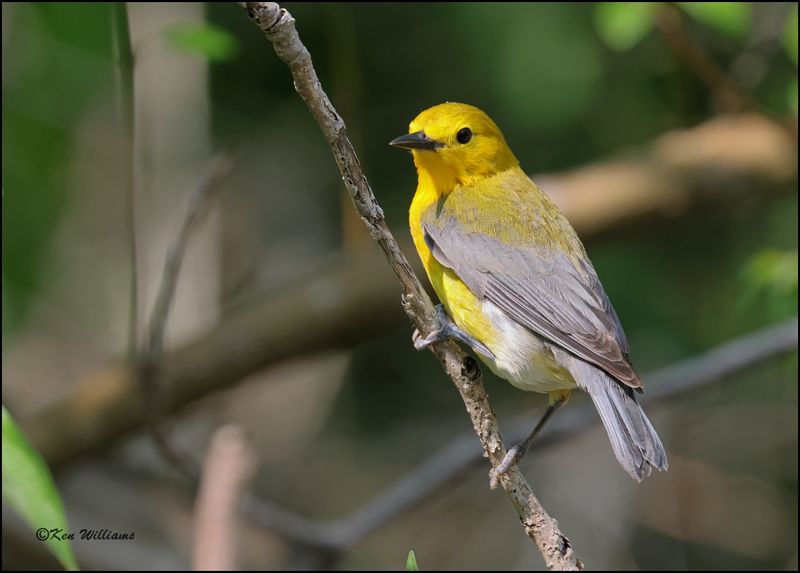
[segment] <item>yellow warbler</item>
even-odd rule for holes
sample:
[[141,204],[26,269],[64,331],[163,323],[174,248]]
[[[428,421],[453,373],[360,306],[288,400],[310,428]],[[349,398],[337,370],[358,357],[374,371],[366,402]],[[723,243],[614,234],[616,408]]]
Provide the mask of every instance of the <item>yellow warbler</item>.
[[575,231],[553,203],[525,174],[496,124],[482,111],[466,104],[445,103],[423,111],[410,124],[409,133],[393,140],[390,145],[411,150],[418,175],[418,186],[409,212],[412,237],[430,280],[443,305],[438,307],[438,329],[425,338],[415,333],[415,346],[420,349],[448,337],[467,343],[493,371],[519,389],[550,394],[549,407],[527,440],[511,449],[497,471],[503,473],[524,454],[543,425],[576,387],[588,393],[596,406],[619,464],[634,478],[641,481],[653,469],[666,470],[667,457],[659,437],[634,397],[643,386],[630,361],[628,344],[618,318]]

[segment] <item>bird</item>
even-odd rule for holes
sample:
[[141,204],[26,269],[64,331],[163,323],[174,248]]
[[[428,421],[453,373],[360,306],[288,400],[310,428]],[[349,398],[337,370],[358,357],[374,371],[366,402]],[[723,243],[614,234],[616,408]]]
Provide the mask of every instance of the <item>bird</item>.
[[411,151],[419,182],[408,212],[412,240],[440,303],[436,307],[436,328],[424,338],[417,329],[412,338],[418,351],[443,340],[457,340],[467,345],[495,374],[522,390],[548,394],[548,406],[526,440],[511,448],[494,471],[501,476],[522,458],[548,421],[577,388],[589,394],[607,433],[611,447],[621,467],[638,482],[650,474],[652,469],[668,470],[667,456],[661,440],[635,397],[643,391],[643,383],[632,364],[629,345],[618,317],[579,238],[556,204],[526,175],[495,122],[481,109],[464,103],[446,102],[422,111],[410,122],[408,133],[391,140],[390,146]]

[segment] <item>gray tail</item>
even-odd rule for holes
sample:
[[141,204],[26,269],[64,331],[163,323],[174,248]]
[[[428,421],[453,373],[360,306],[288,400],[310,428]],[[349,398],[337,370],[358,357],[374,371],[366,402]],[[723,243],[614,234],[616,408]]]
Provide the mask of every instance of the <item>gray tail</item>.
[[574,357],[568,367],[580,388],[587,392],[595,404],[607,433],[613,450],[621,466],[635,479],[639,481],[648,476],[653,468],[664,471],[668,466],[667,457],[661,441],[655,430],[636,400],[633,389],[622,385],[603,371]]
[[598,376],[585,388],[595,404],[607,433],[613,450],[621,466],[638,482],[650,474],[651,468],[666,470],[668,466],[667,456],[659,437],[649,420],[636,400],[633,389],[625,387],[602,371],[596,370]]

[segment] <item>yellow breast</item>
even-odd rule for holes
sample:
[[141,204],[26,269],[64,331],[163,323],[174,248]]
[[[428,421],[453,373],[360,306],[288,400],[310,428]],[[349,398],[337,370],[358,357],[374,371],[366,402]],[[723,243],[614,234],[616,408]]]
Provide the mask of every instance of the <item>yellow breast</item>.
[[438,200],[438,196],[431,186],[419,185],[410,208],[410,227],[413,240],[429,279],[437,295],[452,319],[460,328],[483,343],[491,349],[496,340],[497,333],[489,318],[484,315],[481,301],[474,295],[463,281],[450,269],[444,267],[436,260],[425,242],[421,225],[421,215],[427,208]]
[[439,197],[432,187],[420,184],[410,209],[410,225],[413,240],[434,290],[450,316],[458,327],[484,344],[495,354],[495,360],[490,359],[478,353],[477,356],[499,376],[508,380],[516,387],[528,391],[547,392],[575,388],[575,383],[568,371],[556,364],[552,354],[534,334],[516,323],[495,307],[480,300],[452,270],[441,265],[435,258],[425,242],[421,222],[422,215]]

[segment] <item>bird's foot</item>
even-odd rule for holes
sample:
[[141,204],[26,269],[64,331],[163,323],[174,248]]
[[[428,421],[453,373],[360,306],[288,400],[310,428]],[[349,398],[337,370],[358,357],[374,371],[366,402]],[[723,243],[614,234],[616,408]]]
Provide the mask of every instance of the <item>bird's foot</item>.
[[431,333],[423,337],[417,328],[412,335],[413,346],[418,350],[422,350],[428,347],[432,344],[448,340],[457,340],[467,345],[475,351],[492,360],[496,359],[494,354],[482,343],[475,338],[458,327],[452,320],[447,313],[442,304],[436,305],[436,322],[437,326]]
[[416,350],[421,351],[428,347],[432,344],[446,340],[449,338],[443,333],[442,329],[438,328],[425,337],[422,336],[418,329],[415,329],[412,335],[412,341]]
[[507,453],[499,465],[490,471],[490,489],[494,490],[498,485],[500,478],[507,474],[512,465],[518,462],[525,455],[526,449],[524,442],[509,449]]
[[523,444],[519,444],[509,449],[507,453],[502,461],[495,470],[498,475],[505,475],[513,464],[519,461],[523,457],[525,453]]
[[[417,328],[411,337],[414,345],[417,350],[422,350],[435,343],[457,338],[457,333],[461,332],[446,312],[442,303],[435,306],[436,315],[435,320],[436,328],[424,338]],[[467,337],[466,333],[462,333]]]
[[499,479],[508,472],[512,465],[520,461],[526,454],[534,441],[545,425],[552,416],[562,405],[566,403],[570,395],[570,391],[566,390],[559,390],[550,393],[548,407],[528,437],[523,441],[511,448],[498,466],[490,471],[490,488],[495,489],[499,482]]

